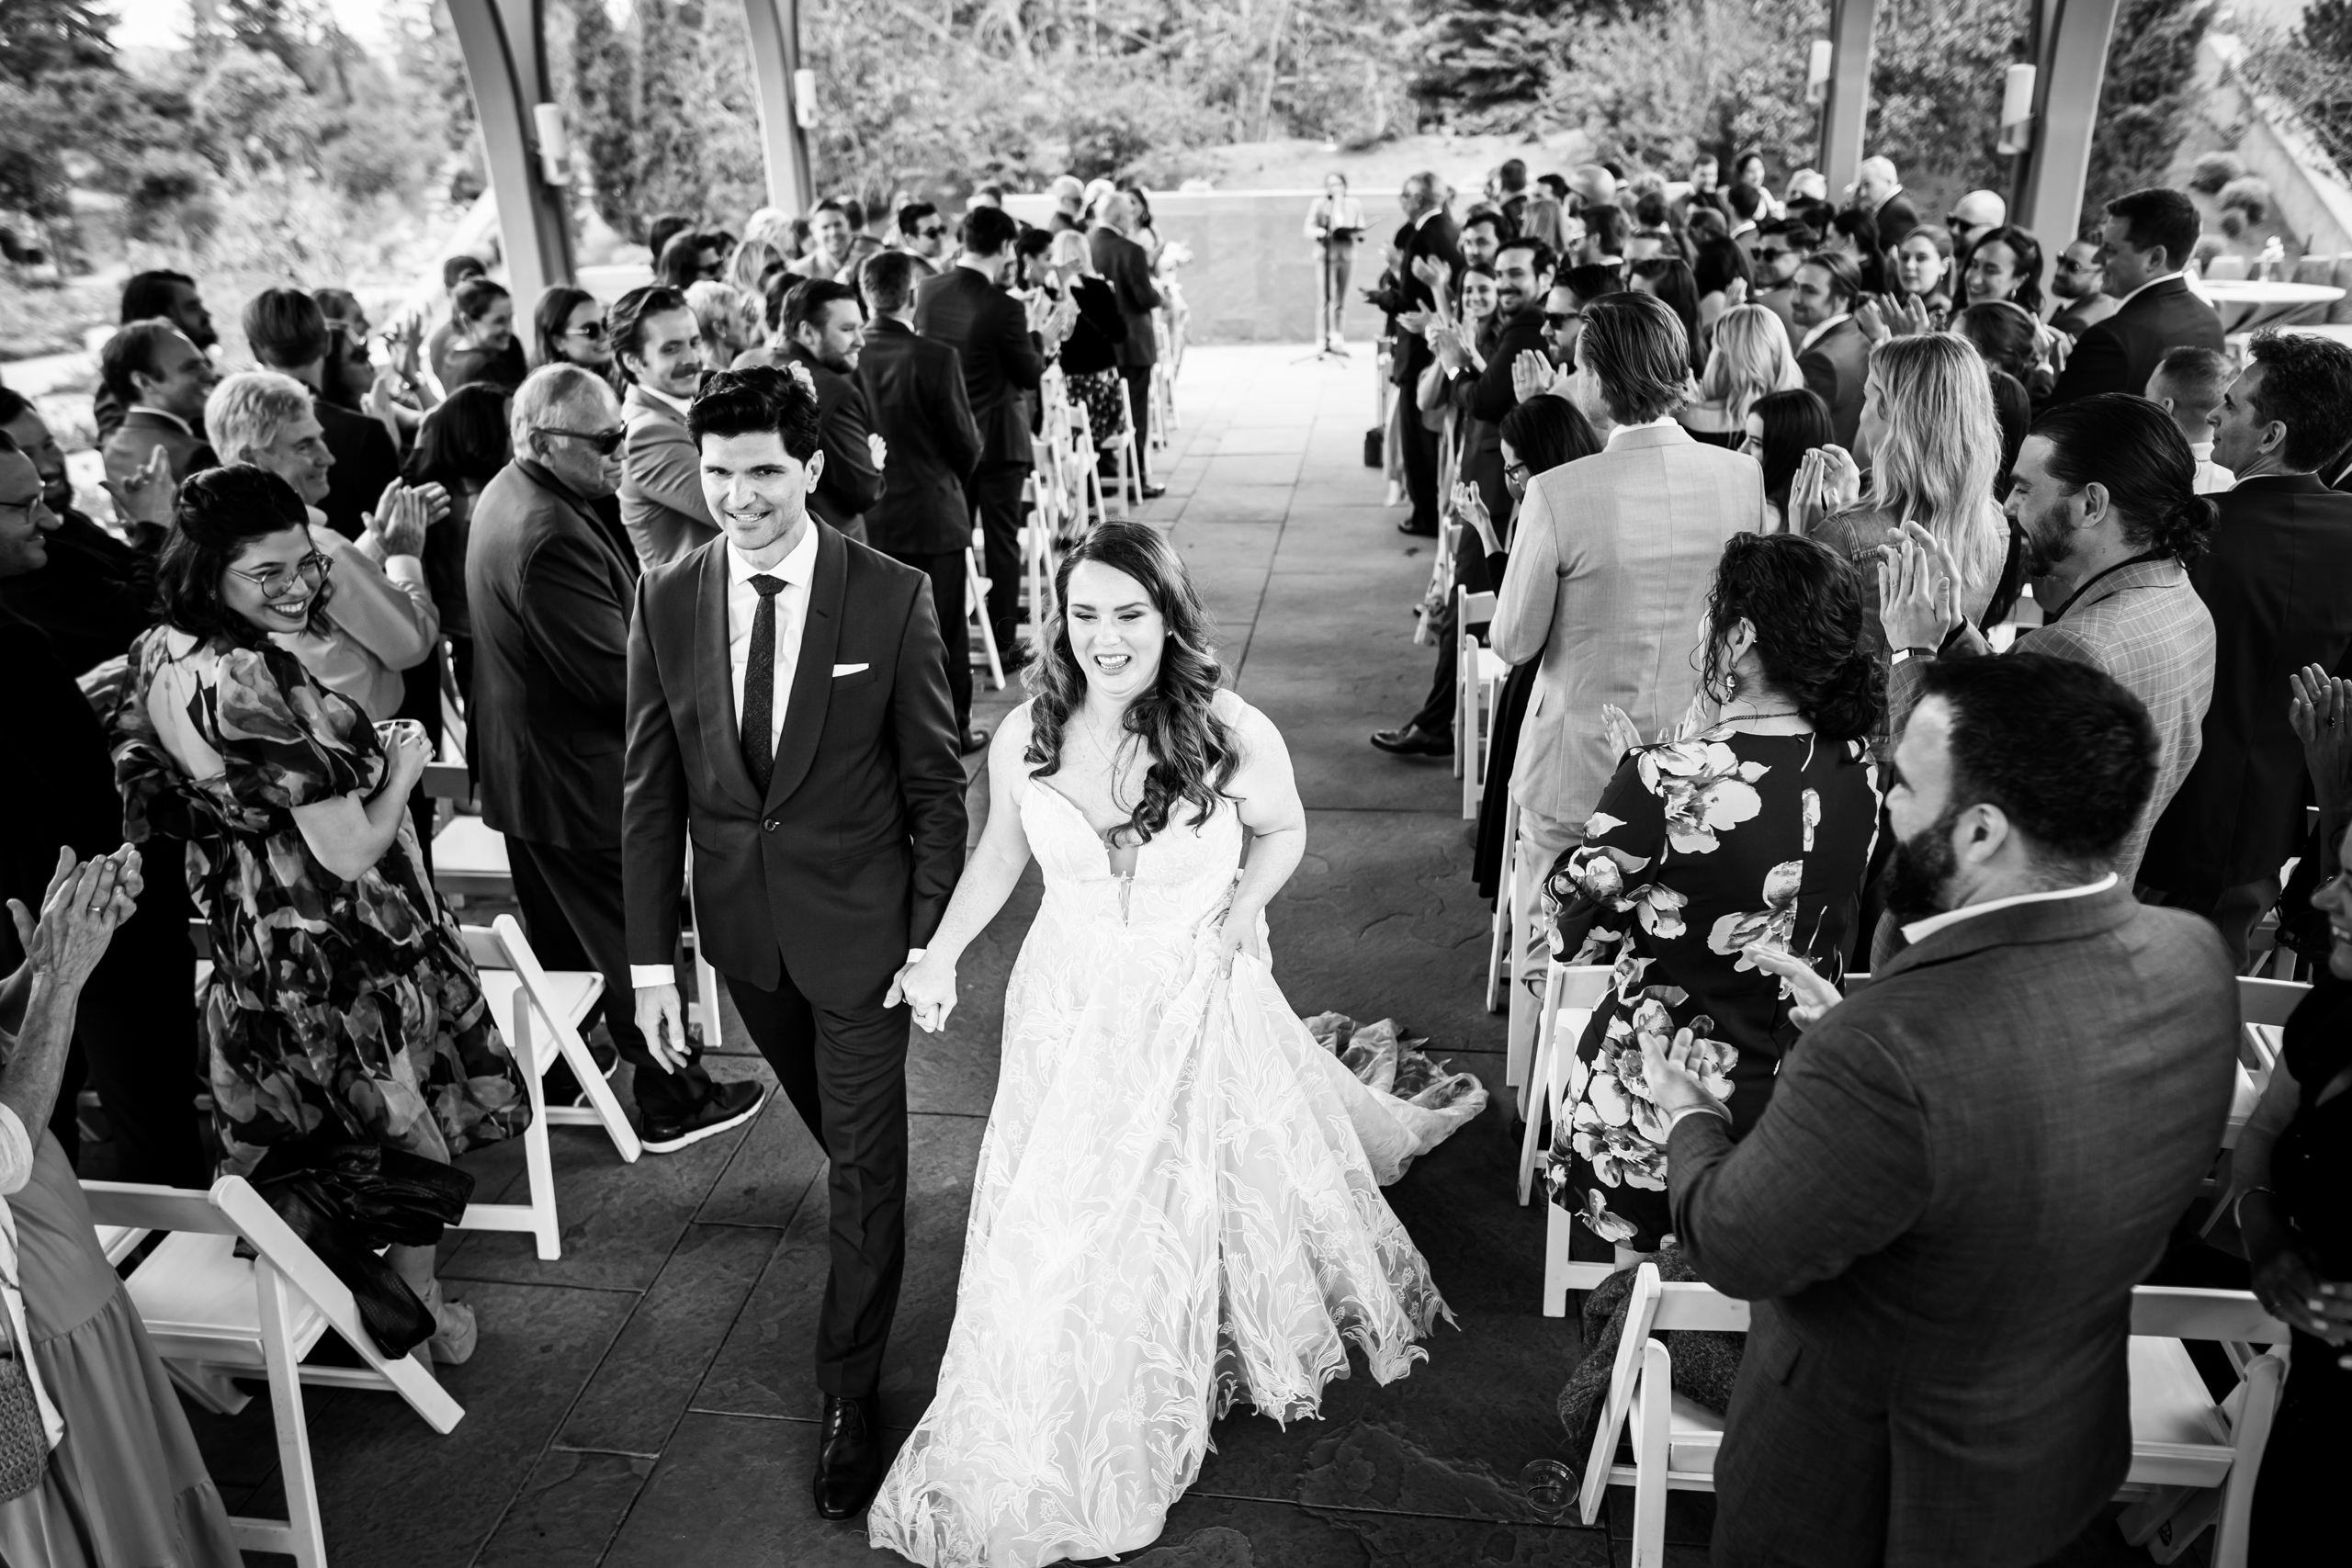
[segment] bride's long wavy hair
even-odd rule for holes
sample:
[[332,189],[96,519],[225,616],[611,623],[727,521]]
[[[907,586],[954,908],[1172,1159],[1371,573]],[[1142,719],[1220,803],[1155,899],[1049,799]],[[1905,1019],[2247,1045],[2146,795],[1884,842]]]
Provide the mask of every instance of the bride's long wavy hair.
[[1088,682],[1070,645],[1067,622],[1069,581],[1077,566],[1092,560],[1140,583],[1165,625],[1166,634],[1156,684],[1131,703],[1124,716],[1124,733],[1141,739],[1154,759],[1145,776],[1142,798],[1129,819],[1111,835],[1114,842],[1141,844],[1166,829],[1179,802],[1193,804],[1194,827],[1211,815],[1240,761],[1232,736],[1211,706],[1222,674],[1204,605],[1180,558],[1159,530],[1144,525],[1105,521],[1067,552],[1055,576],[1056,610],[1048,625],[1045,655],[1024,677],[1033,699],[1031,738],[1023,757],[1034,777],[1047,777],[1059,770],[1065,725],[1084,702]]

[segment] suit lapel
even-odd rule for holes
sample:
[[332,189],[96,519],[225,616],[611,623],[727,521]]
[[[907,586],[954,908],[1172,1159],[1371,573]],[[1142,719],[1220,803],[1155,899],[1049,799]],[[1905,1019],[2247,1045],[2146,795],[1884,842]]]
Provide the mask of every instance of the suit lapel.
[[702,547],[695,589],[694,646],[695,685],[703,743],[707,761],[722,788],[748,810],[758,811],[762,805],[741,753],[741,725],[735,707],[729,662],[728,600],[729,579],[725,543],[718,540]]
[[822,731],[830,698],[834,654],[838,652],[846,574],[846,547],[841,535],[811,515],[810,525],[818,530],[817,557],[794,679],[778,742],[766,806],[772,807],[788,798],[806,775]]

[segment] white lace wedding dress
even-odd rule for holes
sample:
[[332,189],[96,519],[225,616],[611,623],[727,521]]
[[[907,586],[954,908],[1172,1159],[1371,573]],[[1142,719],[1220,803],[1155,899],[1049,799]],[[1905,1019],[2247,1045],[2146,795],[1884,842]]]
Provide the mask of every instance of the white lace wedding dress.
[[1105,846],[1070,800],[1033,779],[1020,811],[1046,892],[1007,987],[1001,1083],[979,1158],[955,1321],[933,1401],[886,1477],[869,1515],[870,1542],[935,1568],[1015,1568],[1133,1551],[1160,1535],[1168,1508],[1198,1474],[1213,1422],[1240,1398],[1279,1421],[1316,1414],[1324,1382],[1346,1375],[1351,1341],[1382,1383],[1407,1373],[1444,1306],[1425,1263],[1377,1187],[1461,1121],[1370,1089],[1310,1036],[1260,960],[1239,953],[1224,979],[1215,962],[1215,931],[1237,874],[1244,831],[1228,804],[1194,829],[1188,807],[1138,852],[1132,879],[1113,876]]

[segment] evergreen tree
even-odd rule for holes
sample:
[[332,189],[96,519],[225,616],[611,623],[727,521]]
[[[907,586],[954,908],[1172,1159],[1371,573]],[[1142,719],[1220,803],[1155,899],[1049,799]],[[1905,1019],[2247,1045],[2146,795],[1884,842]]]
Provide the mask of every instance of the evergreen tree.
[[597,213],[622,236],[641,243],[648,220],[639,197],[639,172],[634,146],[637,126],[637,76],[635,52],[614,27],[603,0],[576,0],[572,6],[570,117],[588,164],[592,197]]
[[[2163,184],[2188,125],[2197,54],[2213,10],[2212,0],[2123,0],[2114,25],[2096,121],[2083,204],[2084,222],[2095,223],[2105,202],[2128,191]],[[2318,0],[2305,20],[2331,10],[2340,16],[2346,12],[2346,0]]]
[[0,75],[28,88],[53,73],[80,68],[112,68],[115,63],[114,51],[107,35],[115,18],[87,0],[0,0]]

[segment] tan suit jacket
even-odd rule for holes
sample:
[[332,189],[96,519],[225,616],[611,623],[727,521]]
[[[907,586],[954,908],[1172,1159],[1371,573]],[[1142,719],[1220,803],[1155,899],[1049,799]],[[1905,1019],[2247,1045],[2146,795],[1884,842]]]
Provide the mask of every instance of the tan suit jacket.
[[1603,736],[1603,704],[1624,709],[1646,740],[1682,715],[1695,689],[1704,600],[1725,539],[1763,526],[1762,469],[1751,457],[1701,444],[1671,423],[1618,430],[1603,451],[1532,477],[1522,502],[1490,634],[1493,649],[1511,665],[1542,660],[1536,685],[1521,733],[1511,781],[1512,796],[1525,811],[1579,826],[1596,805],[1618,761]]

